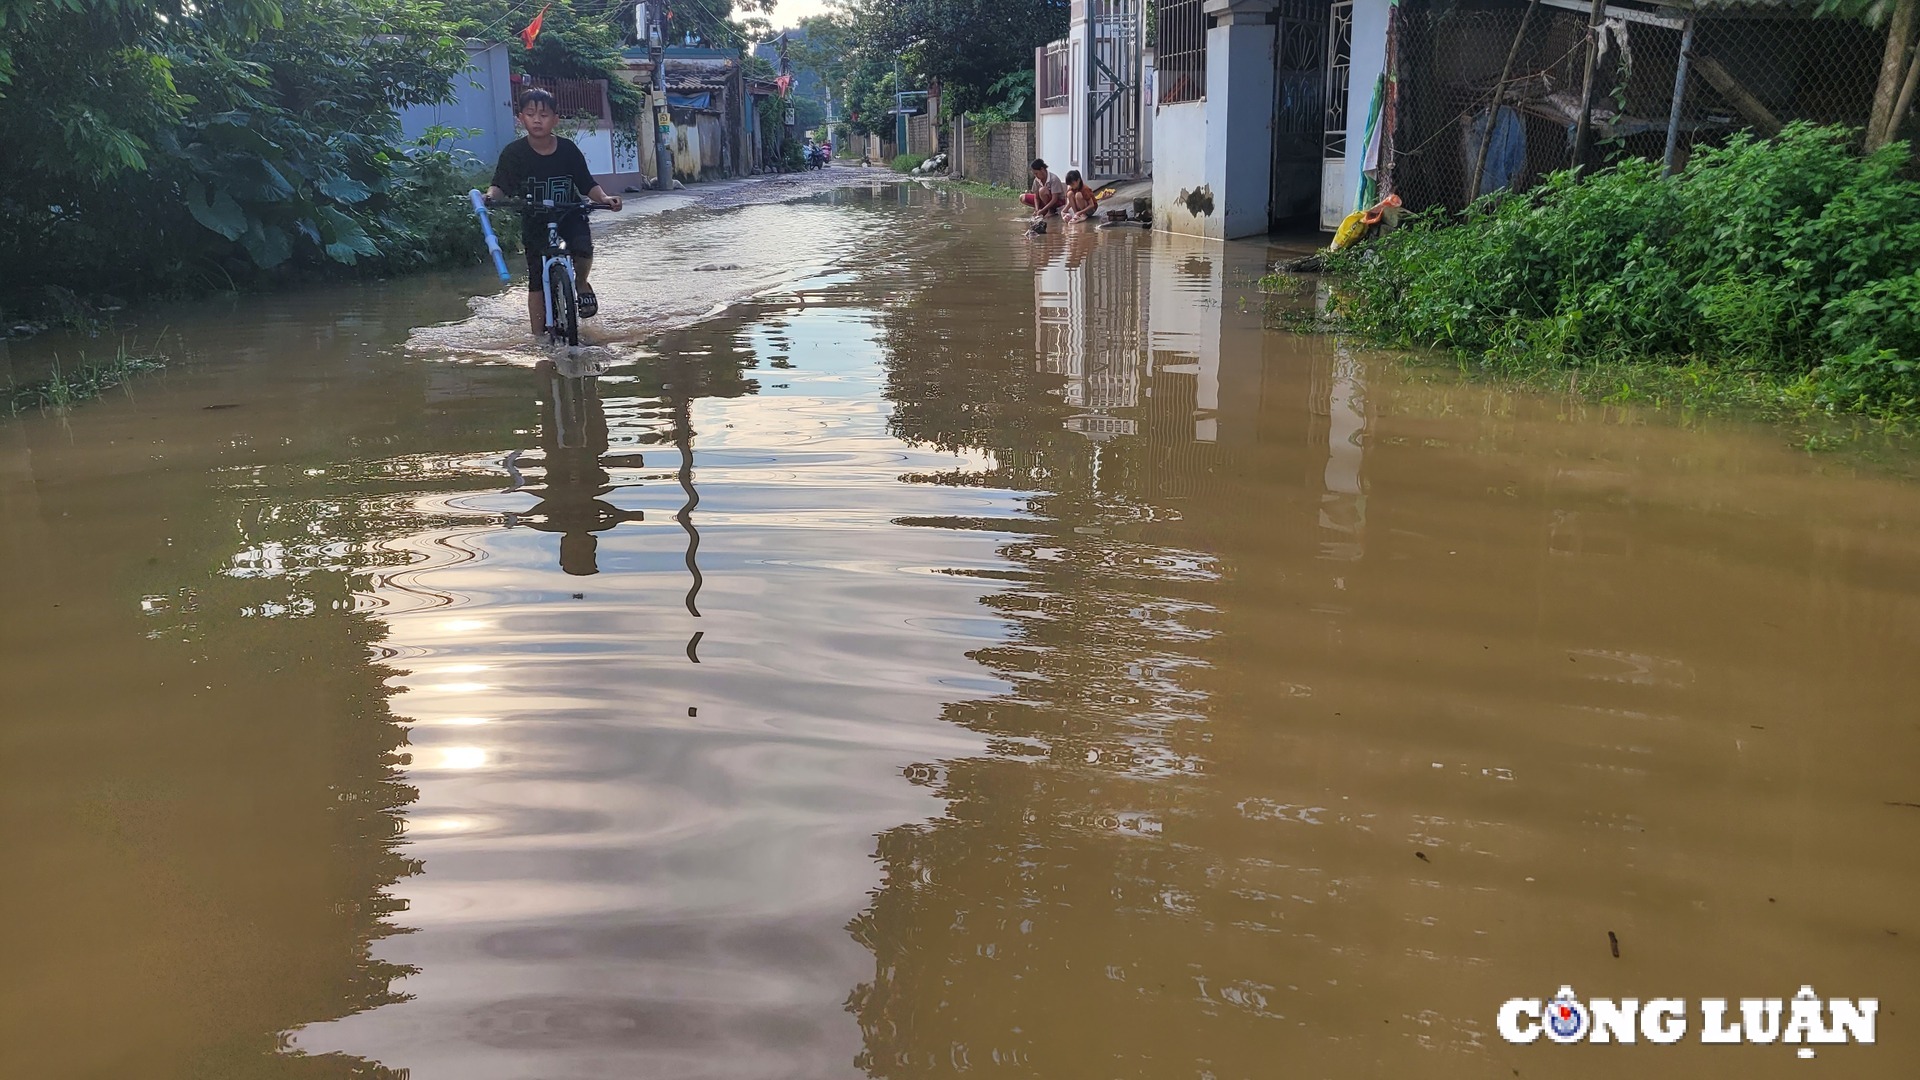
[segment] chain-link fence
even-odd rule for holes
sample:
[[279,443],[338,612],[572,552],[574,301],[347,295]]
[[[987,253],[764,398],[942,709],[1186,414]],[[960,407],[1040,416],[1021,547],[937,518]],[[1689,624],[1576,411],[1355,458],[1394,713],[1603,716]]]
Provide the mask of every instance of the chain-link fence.
[[1704,2],[1691,9],[1606,7],[1600,27],[1589,35],[1590,5],[1576,0],[1548,0],[1473,8],[1429,0],[1411,0],[1399,9],[1397,113],[1392,133],[1393,189],[1410,209],[1464,208],[1476,191],[1525,190],[1553,171],[1572,166],[1589,43],[1597,44],[1591,102],[1590,166],[1630,157],[1668,159],[1678,169],[1695,145],[1718,143],[1740,129],[1769,134],[1794,119],[1863,127],[1869,118],[1886,35],[1849,20],[1810,17],[1778,5],[1732,6]]

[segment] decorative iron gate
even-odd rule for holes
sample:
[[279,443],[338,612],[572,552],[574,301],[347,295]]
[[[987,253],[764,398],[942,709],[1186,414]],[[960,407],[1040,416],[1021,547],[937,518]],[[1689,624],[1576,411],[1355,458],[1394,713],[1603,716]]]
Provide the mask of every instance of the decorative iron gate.
[[1283,0],[1276,13],[1276,96],[1273,132],[1272,185],[1270,191],[1270,217],[1273,224],[1310,225],[1318,222],[1326,127],[1329,29],[1328,11],[1323,0]]
[[1089,0],[1086,132],[1088,182],[1137,176],[1140,168],[1142,107],[1141,96],[1141,22],[1136,0]]
[[1329,17],[1325,117],[1319,223],[1323,230],[1336,230],[1345,215],[1345,195],[1347,180],[1347,135],[1353,28],[1353,0],[1339,0],[1331,5]]

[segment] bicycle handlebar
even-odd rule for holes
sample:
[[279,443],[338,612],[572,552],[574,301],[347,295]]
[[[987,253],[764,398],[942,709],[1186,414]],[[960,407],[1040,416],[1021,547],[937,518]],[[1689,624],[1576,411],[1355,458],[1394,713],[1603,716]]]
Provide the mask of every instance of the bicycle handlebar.
[[596,203],[588,201],[573,203],[558,203],[552,200],[528,200],[522,197],[510,196],[495,200],[482,197],[486,206],[518,210],[529,210],[552,213],[612,211],[612,203]]

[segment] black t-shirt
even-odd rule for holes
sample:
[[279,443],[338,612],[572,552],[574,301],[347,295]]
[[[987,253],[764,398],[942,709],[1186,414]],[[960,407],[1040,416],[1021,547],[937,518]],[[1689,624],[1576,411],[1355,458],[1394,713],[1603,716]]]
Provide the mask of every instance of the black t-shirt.
[[[576,197],[583,200],[597,184],[578,145],[563,137],[557,137],[554,153],[542,155],[533,149],[523,136],[503,148],[491,184],[511,197],[523,197],[528,181],[550,182],[557,179],[570,179],[576,190]],[[525,215],[523,231],[525,236],[545,235],[542,220],[532,215]]]

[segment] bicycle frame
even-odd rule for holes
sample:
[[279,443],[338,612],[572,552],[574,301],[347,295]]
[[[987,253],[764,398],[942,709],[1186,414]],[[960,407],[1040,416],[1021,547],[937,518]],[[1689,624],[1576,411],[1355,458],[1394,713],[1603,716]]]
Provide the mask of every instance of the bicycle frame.
[[577,281],[571,254],[567,252],[565,242],[559,235],[558,221],[549,220],[547,224],[548,235],[547,244],[548,254],[543,254],[541,266],[541,287],[545,311],[545,329],[551,342],[557,335],[557,323],[552,290],[550,286],[554,269],[557,265],[577,294]]

